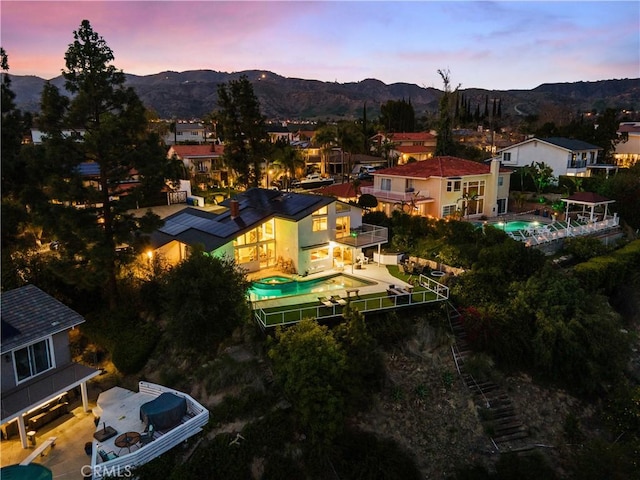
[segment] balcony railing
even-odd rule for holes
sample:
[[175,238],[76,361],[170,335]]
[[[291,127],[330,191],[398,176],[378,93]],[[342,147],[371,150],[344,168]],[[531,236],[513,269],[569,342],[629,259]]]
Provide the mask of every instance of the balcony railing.
[[379,200],[383,201],[404,202],[425,200],[430,198],[430,192],[422,190],[418,191],[408,191],[404,192],[392,191],[377,189],[371,186],[361,186],[360,190],[362,194],[369,194],[374,196]]
[[367,224],[362,224],[362,226],[354,229],[351,229],[349,234],[335,237],[336,242],[355,247],[363,247],[386,243],[388,242],[388,228]]

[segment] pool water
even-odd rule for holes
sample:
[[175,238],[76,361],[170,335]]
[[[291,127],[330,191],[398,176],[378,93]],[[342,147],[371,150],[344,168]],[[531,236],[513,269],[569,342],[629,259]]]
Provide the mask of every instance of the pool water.
[[510,221],[508,222],[502,222],[490,223],[490,225],[498,229],[502,230],[506,232],[516,232],[520,230],[525,230],[530,227],[537,227],[541,225],[541,222],[537,221]]
[[326,295],[336,291],[360,287],[368,285],[373,285],[374,283],[344,274],[338,274],[330,276],[308,280],[293,279],[281,276],[274,276],[261,279],[253,282],[248,292],[249,296],[252,301],[280,298],[290,296],[310,294]]

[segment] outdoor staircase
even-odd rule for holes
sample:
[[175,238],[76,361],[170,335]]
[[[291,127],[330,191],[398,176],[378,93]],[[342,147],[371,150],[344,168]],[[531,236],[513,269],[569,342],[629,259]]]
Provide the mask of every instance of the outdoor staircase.
[[461,315],[451,303],[447,301],[447,309],[451,330],[454,336],[454,342],[451,347],[453,356],[459,375],[469,390],[473,395],[484,430],[490,438],[497,451],[502,452],[524,450],[530,448],[528,440],[529,435],[528,430],[517,413],[511,400],[502,387],[492,381],[478,381],[469,373],[465,369],[465,360],[473,353],[466,339],[466,333],[463,326]]

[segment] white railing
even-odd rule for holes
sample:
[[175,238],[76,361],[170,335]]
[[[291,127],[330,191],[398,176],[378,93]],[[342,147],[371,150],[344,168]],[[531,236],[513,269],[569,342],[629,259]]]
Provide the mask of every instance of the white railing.
[[161,455],[192,436],[202,431],[202,427],[207,424],[210,412],[188,394],[159,385],[141,381],[139,385],[139,392],[157,397],[161,394],[167,392],[185,398],[187,403],[187,411],[189,418],[177,426],[134,451],[105,462],[100,461],[95,443],[92,452],[92,469],[93,479],[98,479],[107,476],[119,477],[124,476],[131,476],[130,472],[136,467],[145,464]]
[[583,224],[571,223],[564,225],[558,223],[554,223],[540,227],[528,230],[520,230],[509,235],[516,240],[523,241],[528,246],[533,246],[542,244],[569,237],[582,236],[600,232],[609,229],[619,226],[619,218],[615,215],[602,221],[597,221]]
[[360,190],[362,194],[369,194],[374,196],[379,200],[386,201],[403,202],[403,201],[407,202],[413,200],[418,201],[430,198],[429,191],[421,190],[413,192],[414,191],[404,192],[392,191],[377,189],[372,186],[361,186]]
[[350,230],[350,234],[339,237],[336,237],[335,241],[344,244],[356,247],[361,247],[386,243],[388,242],[388,228],[367,224],[363,224],[358,228]]

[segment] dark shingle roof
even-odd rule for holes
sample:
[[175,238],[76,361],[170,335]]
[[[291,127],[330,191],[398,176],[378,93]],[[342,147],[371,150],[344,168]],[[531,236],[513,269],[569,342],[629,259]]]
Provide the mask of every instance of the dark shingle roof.
[[[81,315],[33,285],[27,285],[1,294],[2,335],[1,354],[7,352],[45,337],[71,328],[86,321]],[[8,324],[8,332],[4,330]]]
[[550,137],[546,138],[541,138],[540,140],[553,144],[572,151],[591,150],[595,149],[602,150],[602,148],[588,143],[580,140],[561,137]]
[[166,218],[164,226],[155,231],[151,236],[151,244],[155,249],[173,240],[177,240],[188,245],[203,244],[206,251],[211,251],[224,245],[241,234],[257,226],[273,217],[283,218],[293,221],[299,221],[318,209],[335,201],[333,198],[310,194],[288,193],[265,189],[253,188],[221,203],[224,207],[230,207],[232,199],[238,201],[240,213],[236,218],[231,218],[231,210],[218,215],[211,214],[194,209],[188,208]]

